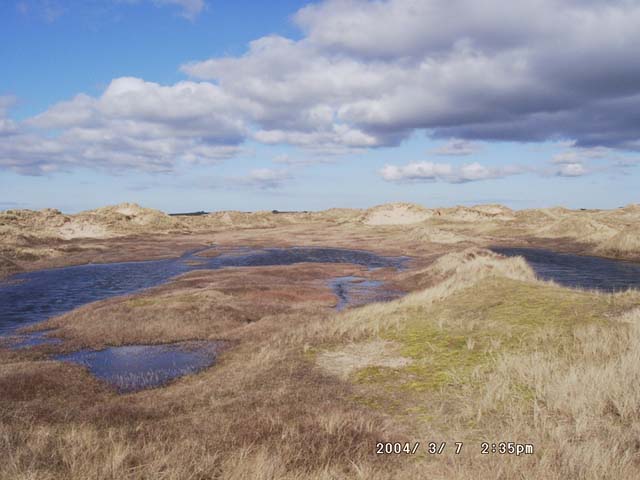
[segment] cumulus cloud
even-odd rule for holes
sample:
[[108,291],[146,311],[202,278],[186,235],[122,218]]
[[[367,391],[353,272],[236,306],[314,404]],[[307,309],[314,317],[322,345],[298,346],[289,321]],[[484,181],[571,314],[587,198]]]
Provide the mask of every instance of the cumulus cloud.
[[[170,168],[179,161],[210,161],[230,155],[246,138],[270,145],[291,144],[320,154],[343,153],[397,145],[417,130],[436,139],[455,139],[433,154],[470,154],[478,141],[571,141],[576,149],[640,150],[637,113],[640,109],[640,56],[636,55],[640,38],[640,3],[631,1],[544,0],[506,3],[498,0],[324,0],[301,8],[293,18],[303,34],[298,40],[272,35],[253,40],[244,55],[209,58],[184,64],[180,69],[195,80],[166,86],[131,78],[115,79],[101,97],[80,96],[58,104],[24,124],[24,133],[9,146],[0,146],[0,163],[18,168],[33,161],[33,134],[42,139],[42,165],[86,164]],[[205,7],[203,0],[152,0],[181,6],[187,16],[195,16]],[[555,164],[586,164],[582,158],[567,158]],[[43,135],[36,130],[55,131],[57,136]],[[460,179],[466,178],[461,169],[453,169]]]
[[557,169],[556,174],[557,176],[572,177],[577,177],[582,176],[587,174],[588,172],[584,165],[580,163],[564,163]]
[[386,88],[390,80],[390,73],[379,69],[369,69],[357,59],[347,58],[331,58],[304,41],[297,42],[278,36],[269,36],[251,42],[247,53],[241,57],[218,58],[183,65],[182,70],[193,77],[215,81],[226,91],[238,98],[248,99],[258,106],[253,119],[260,127],[253,137],[260,142],[271,144],[285,143],[310,148],[329,150],[339,147],[346,149],[371,148],[399,141],[397,136],[367,132],[341,120],[339,116],[341,107],[364,95],[376,96]]
[[[240,146],[246,135],[243,109],[250,109],[249,105],[231,97],[211,83],[181,82],[171,86],[165,86],[135,78],[114,79],[99,99],[81,94],[70,100],[55,105],[45,112],[26,121],[19,132],[7,141],[0,143],[0,164],[22,173],[39,174],[77,166],[117,169],[133,168],[149,171],[170,171],[179,163],[212,163],[231,157],[243,151]],[[43,136],[43,132],[58,132]]]
[[[542,0],[538,2],[503,2],[495,0],[479,3],[472,0],[392,0],[372,2],[364,0],[329,0],[302,8],[293,18],[306,34],[299,42],[279,37],[266,37],[252,42],[248,52],[240,57],[218,58],[187,64],[182,70],[195,77],[218,81],[223,88],[242,98],[251,98],[263,107],[258,119],[267,130],[288,131],[292,141],[304,144],[311,132],[328,134],[337,125],[359,132],[368,147],[396,144],[416,129],[424,129],[436,137],[482,140],[540,141],[559,138],[574,139],[579,146],[639,147],[635,112],[640,106],[640,64],[634,48],[640,40],[640,3],[623,1],[607,2],[568,0]],[[345,140],[337,135],[335,143]]]
[[521,168],[517,167],[495,168],[482,165],[476,162],[458,167],[448,163],[437,163],[426,161],[421,162],[414,162],[404,165],[386,165],[379,171],[380,175],[384,180],[392,182],[417,182],[440,181],[451,183],[461,183],[500,178],[511,175],[515,175],[524,172]]

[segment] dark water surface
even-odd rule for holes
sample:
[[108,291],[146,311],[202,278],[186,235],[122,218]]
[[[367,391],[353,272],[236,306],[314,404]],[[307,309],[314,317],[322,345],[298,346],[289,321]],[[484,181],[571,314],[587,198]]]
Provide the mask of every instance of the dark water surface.
[[83,350],[64,355],[55,356],[56,360],[69,361],[86,366],[93,375],[105,381],[116,388],[121,393],[125,393],[160,386],[175,378],[188,374],[197,372],[212,365],[215,361],[218,349],[222,345],[216,342],[184,342],[175,344],[159,345],[140,345],[113,347],[98,351],[88,350]]
[[173,277],[196,269],[216,269],[225,267],[287,265],[304,262],[327,263],[350,263],[373,268],[390,267],[401,268],[407,259],[400,257],[384,257],[365,251],[325,248],[271,248],[258,250],[242,249],[211,258],[197,256],[194,251],[179,258],[153,261],[100,264],[91,264],[30,272],[14,275],[8,282],[0,282],[0,335],[12,333],[17,329],[69,311],[87,303],[133,292],[161,284]]
[[[196,252],[191,252],[179,258],[154,261],[83,265],[23,273],[12,276],[8,281],[0,282],[0,339],[10,340],[13,348],[23,348],[61,341],[48,336],[49,331],[25,334],[16,332],[21,328],[67,312],[87,303],[119,295],[128,294],[163,283],[176,276],[193,270],[232,267],[287,265],[304,262],[327,263],[350,263],[372,268],[390,267],[401,269],[408,259],[404,257],[384,257],[365,251],[329,248],[294,247],[261,249],[239,248],[212,258],[198,256]],[[93,374],[115,386],[121,393],[161,385],[173,378],[200,370],[214,363],[218,346],[215,342],[181,344],[154,346],[140,345],[136,346],[114,347],[99,351],[85,350],[58,357],[59,360],[71,361],[85,365]],[[400,296],[386,291],[383,284],[354,277],[340,277],[329,282],[339,300],[337,308],[391,299]]]
[[546,249],[493,247],[494,252],[509,256],[523,256],[541,279],[552,280],[564,286],[592,289],[610,292],[626,290],[630,288],[640,288],[640,263],[571,254],[554,252]]

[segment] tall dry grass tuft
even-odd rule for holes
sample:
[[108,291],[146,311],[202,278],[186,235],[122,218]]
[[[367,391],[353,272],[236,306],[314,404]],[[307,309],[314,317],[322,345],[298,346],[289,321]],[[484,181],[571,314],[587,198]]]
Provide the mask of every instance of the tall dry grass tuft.
[[636,226],[632,226],[626,228],[612,237],[601,243],[595,248],[596,252],[607,255],[621,258],[638,257],[640,254],[640,228]]
[[[514,353],[502,355],[488,380],[480,405],[480,411],[491,418],[501,414],[499,421],[507,436],[525,433],[532,441],[542,447],[540,462],[536,467],[537,478],[564,478],[597,479],[635,479],[640,472],[640,309],[634,309],[615,319],[611,325],[585,325],[575,329],[572,348],[563,354],[539,351],[523,354]],[[513,400],[506,416],[497,406]],[[520,392],[520,398],[513,393]]]

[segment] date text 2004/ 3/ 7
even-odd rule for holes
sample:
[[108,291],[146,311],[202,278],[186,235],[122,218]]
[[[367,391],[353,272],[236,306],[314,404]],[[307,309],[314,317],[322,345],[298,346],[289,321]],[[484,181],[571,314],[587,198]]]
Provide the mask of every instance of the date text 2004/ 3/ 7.
[[[415,454],[418,450],[420,446],[420,442],[376,442],[376,454]],[[447,442],[429,442],[426,446],[427,452],[430,454],[440,454],[444,453],[447,446]],[[455,454],[460,454],[463,446],[463,442],[455,442],[454,444]]]

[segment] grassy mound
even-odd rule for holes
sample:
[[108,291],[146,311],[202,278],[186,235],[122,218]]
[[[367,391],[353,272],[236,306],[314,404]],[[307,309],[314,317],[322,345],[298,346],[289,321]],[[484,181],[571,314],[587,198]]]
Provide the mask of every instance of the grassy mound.
[[[386,412],[413,437],[464,443],[468,453],[454,459],[448,455],[416,457],[392,478],[411,478],[412,474],[435,478],[517,478],[525,472],[532,478],[636,479],[640,468],[635,459],[640,451],[635,435],[640,427],[640,308],[640,293],[603,294],[567,289],[536,280],[528,267],[519,259],[506,259],[481,251],[470,250],[442,258],[432,266],[433,274],[444,277],[437,285],[389,305],[375,305],[343,315],[331,333],[324,333],[326,347],[317,352],[318,365],[327,372],[346,371],[354,387],[354,400],[376,411]],[[502,440],[534,444],[535,455],[518,458],[507,456],[486,457],[480,454],[481,441],[497,442]],[[364,365],[362,356],[348,368],[331,364],[331,359],[344,359],[346,354],[371,345],[386,345],[377,349],[375,359]]]

